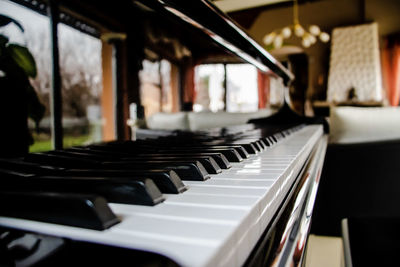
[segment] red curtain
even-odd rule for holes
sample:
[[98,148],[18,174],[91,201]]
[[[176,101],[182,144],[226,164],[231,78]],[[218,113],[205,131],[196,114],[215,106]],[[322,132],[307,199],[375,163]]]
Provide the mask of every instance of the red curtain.
[[399,106],[400,96],[400,33],[395,35],[391,35],[385,38],[384,46],[382,54],[382,71],[383,75],[384,85],[386,89],[387,95],[390,105],[395,106]]
[[267,107],[267,103],[269,103],[269,102],[270,80],[269,75],[258,71],[257,79],[258,81],[258,108],[260,109],[265,108]]
[[192,107],[195,100],[195,65],[187,65],[186,66],[184,74],[183,96],[183,109],[184,111],[188,111],[192,110]]

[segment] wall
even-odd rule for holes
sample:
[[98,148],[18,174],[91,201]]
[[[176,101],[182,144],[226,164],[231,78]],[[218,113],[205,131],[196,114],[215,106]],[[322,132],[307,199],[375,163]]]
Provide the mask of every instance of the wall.
[[365,0],[365,16],[368,21],[374,21],[378,22],[379,26],[379,32],[381,36],[383,36],[394,33],[400,31],[400,0]]
[[[299,8],[299,17],[300,21],[303,26],[314,24],[319,25],[323,31],[331,33],[332,29],[336,27],[359,24],[368,21],[378,21],[381,36],[400,31],[400,0],[321,0],[313,2],[301,4]],[[309,87],[307,93],[307,98],[325,100],[326,96],[327,75],[328,73],[330,49],[330,43],[324,43],[318,42],[309,48],[304,49],[309,57]],[[262,39],[267,33],[290,24],[293,20],[292,15],[293,10],[292,7],[280,7],[280,8],[265,10],[259,15],[249,30],[250,35],[258,42],[262,44]],[[292,37],[286,41],[293,45],[300,46],[300,39]]]

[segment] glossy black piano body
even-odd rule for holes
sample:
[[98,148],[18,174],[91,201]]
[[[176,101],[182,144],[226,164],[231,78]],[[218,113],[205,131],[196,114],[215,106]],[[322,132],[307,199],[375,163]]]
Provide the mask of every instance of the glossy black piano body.
[[[193,187],[217,173],[230,169],[230,165],[235,166],[251,154],[261,154],[261,150],[279,150],[279,142],[297,142],[290,136],[301,133],[310,135],[312,142],[305,139],[302,149],[307,151],[305,155],[297,154],[294,158],[298,164],[289,165],[288,169],[297,171],[287,176],[277,188],[285,188],[280,195],[275,194],[281,201],[274,206],[275,211],[271,214],[257,237],[258,243],[246,247],[253,252],[237,256],[241,258],[233,263],[254,266],[294,263],[299,265],[303,258],[310,221],[309,212],[312,208],[326,146],[326,141],[320,128],[288,129],[310,120],[297,119],[292,121],[293,115],[284,115],[279,119],[255,122],[254,129],[261,129],[251,142],[229,135],[229,130],[221,130],[221,139],[208,140],[214,144],[196,151],[199,147],[194,145],[187,147],[180,145],[164,151],[148,144],[124,142],[48,152],[43,154],[30,155],[12,162],[0,161],[3,187],[2,204],[0,255],[0,263],[12,266],[17,261],[23,265],[41,264],[46,266],[79,264],[176,266],[175,260],[141,247],[137,250],[128,247],[89,241],[76,235],[64,236],[55,230],[54,235],[48,232],[51,226],[41,233],[24,229],[23,222],[11,230],[6,217],[10,217],[71,226],[85,227],[85,221],[96,222],[86,227],[91,231],[112,230],[114,225],[123,225],[125,221],[106,208],[103,197],[120,208],[127,204],[156,205],[164,200],[163,193],[185,194],[186,184]],[[294,76],[259,46],[240,28],[208,1],[160,0],[126,1],[113,4],[94,1],[60,0],[60,8],[77,12],[91,20],[99,20],[110,29],[126,32],[128,37],[124,44],[119,40],[113,40],[120,62],[116,75],[126,83],[117,87],[118,140],[127,139],[125,124],[127,118],[125,102],[138,102],[138,90],[131,92],[122,91],[124,87],[137,87],[137,75],[125,76],[127,70],[137,74],[144,53],[143,48],[146,41],[146,30],[158,28],[191,48],[193,57],[180,62],[182,67],[201,59],[207,58],[209,54],[223,55],[226,60],[247,61],[265,72],[273,72],[289,84]],[[60,219],[80,213],[87,215],[83,220],[71,218],[69,224]],[[152,44],[152,48],[158,52],[170,49],[162,44],[158,47]],[[10,209],[5,206],[7,199],[17,199]],[[20,186],[31,178],[36,179],[37,184]],[[55,220],[40,217],[50,211]],[[73,200],[71,204],[63,204],[63,198]],[[200,143],[196,136],[185,133],[196,142]],[[212,260],[198,264],[211,266]],[[146,169],[145,173],[134,173],[139,169]],[[219,259],[218,265],[230,264]],[[255,238],[244,236],[246,242]],[[61,191],[67,195],[56,195]],[[29,192],[32,187],[37,193]],[[164,147],[159,142],[155,146]],[[171,162],[181,162],[178,166]],[[154,169],[163,170],[160,174]],[[59,204],[63,208],[57,211]],[[132,156],[128,149],[134,151]],[[172,141],[166,139],[169,145]],[[76,209],[76,214],[70,210]]]

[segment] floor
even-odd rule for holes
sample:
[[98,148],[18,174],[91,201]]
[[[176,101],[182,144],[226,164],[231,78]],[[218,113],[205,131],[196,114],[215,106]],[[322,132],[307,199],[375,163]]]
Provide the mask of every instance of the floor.
[[332,237],[311,235],[309,237],[308,244],[305,261],[305,266],[308,267],[345,267],[344,259],[342,239],[339,237]]

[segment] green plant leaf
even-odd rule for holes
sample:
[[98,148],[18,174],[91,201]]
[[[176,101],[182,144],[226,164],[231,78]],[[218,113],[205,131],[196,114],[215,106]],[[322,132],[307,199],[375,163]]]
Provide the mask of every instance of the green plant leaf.
[[1,27],[5,26],[12,22],[13,23],[23,32],[24,32],[24,29],[20,23],[12,18],[9,17],[4,15],[0,14],[0,27]]
[[27,48],[16,44],[9,44],[7,47],[8,52],[18,66],[22,68],[26,74],[30,77],[35,78],[37,74],[37,70],[36,65],[34,58]]

